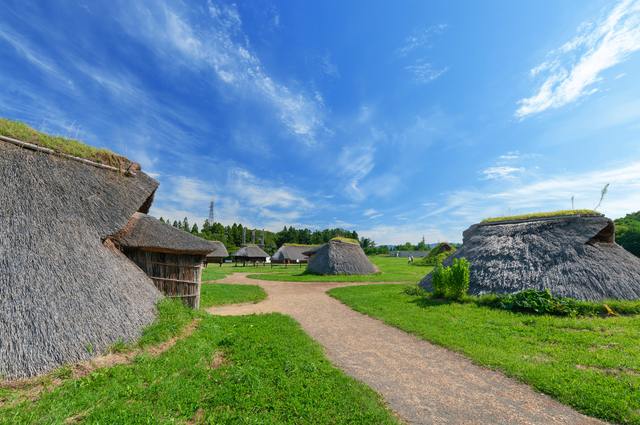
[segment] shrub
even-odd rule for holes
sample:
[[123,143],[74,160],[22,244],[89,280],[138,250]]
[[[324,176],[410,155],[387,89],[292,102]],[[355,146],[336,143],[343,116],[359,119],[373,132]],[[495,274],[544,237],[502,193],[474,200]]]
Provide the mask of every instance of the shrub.
[[531,312],[540,314],[569,315],[575,315],[577,312],[575,306],[576,300],[564,297],[554,296],[546,289],[542,291],[531,290],[523,291],[519,293],[505,296],[500,298],[500,308],[514,311],[527,312]]
[[433,295],[437,297],[446,297],[458,300],[462,298],[466,293],[469,287],[469,262],[464,258],[460,259],[454,259],[451,266],[444,268],[441,266],[437,267],[432,273],[432,277]]

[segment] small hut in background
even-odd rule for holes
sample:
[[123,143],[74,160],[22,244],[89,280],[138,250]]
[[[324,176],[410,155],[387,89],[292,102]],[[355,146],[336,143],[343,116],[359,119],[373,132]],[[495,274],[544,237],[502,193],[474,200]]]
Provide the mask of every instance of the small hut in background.
[[271,263],[288,265],[290,264],[307,263],[309,258],[307,255],[303,254],[303,252],[317,247],[317,245],[306,245],[284,244],[271,256]]
[[259,262],[264,264],[269,257],[269,255],[258,246],[253,246],[249,245],[241,248],[233,253],[232,252],[231,256],[235,257],[235,263],[237,267],[238,262],[242,262],[244,266],[248,262],[252,262],[256,266]]
[[[605,216],[568,216],[507,221],[475,224],[463,232],[463,246],[443,261],[442,266],[450,266],[455,258],[466,258],[470,263],[470,278],[469,295],[479,295],[488,293],[501,294],[513,294],[525,290],[541,290],[548,289],[555,295],[584,300],[626,299],[631,300],[640,299],[640,259],[625,250],[615,243],[615,224]],[[431,280],[431,272],[418,285],[429,292],[433,290]]]
[[376,267],[372,264],[358,243],[349,242],[337,239],[333,239],[326,244],[304,251],[303,254],[309,256],[307,270],[316,273],[333,275],[338,274],[361,275],[374,273],[378,271]]
[[110,238],[118,248],[153,280],[157,288],[169,298],[180,298],[186,304],[195,309],[199,308],[202,263],[206,255],[218,248],[214,243],[201,238],[162,222],[151,216],[140,213],[135,213],[124,228],[119,231]]
[[215,251],[211,252],[206,256],[204,262],[206,268],[209,263],[213,263],[220,264],[220,268],[224,262],[224,258],[228,257],[229,253],[223,243],[219,241],[211,241],[216,247]]

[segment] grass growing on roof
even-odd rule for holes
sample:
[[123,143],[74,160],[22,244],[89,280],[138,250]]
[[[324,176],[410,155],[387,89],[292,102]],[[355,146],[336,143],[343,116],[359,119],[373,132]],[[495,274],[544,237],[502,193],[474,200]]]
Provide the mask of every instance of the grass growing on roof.
[[[590,416],[617,423],[640,424],[640,345],[638,341],[640,322],[638,317],[623,316],[604,319],[597,317],[563,317],[515,313],[480,305],[492,302],[492,297],[465,297],[462,303],[431,299],[420,296],[404,295],[404,285],[367,285],[331,289],[327,293],[355,310],[381,320],[385,323],[438,345],[463,353],[477,364],[499,370],[510,376],[518,379]],[[637,311],[639,302],[609,302],[613,309]]]
[[482,220],[481,223],[515,220],[528,219],[535,218],[558,217],[562,216],[583,215],[592,215],[590,214],[603,215],[595,210],[582,209],[580,210],[561,210],[553,212],[544,212],[518,215],[487,218]]
[[200,308],[207,308],[213,306],[217,306],[224,305],[247,302],[252,302],[256,303],[267,298],[267,295],[263,288],[256,285],[248,285],[226,284],[221,283],[213,284],[205,284],[201,284],[200,303]]
[[322,347],[303,332],[299,324],[290,317],[276,314],[229,317],[203,315],[198,328],[190,337],[180,341],[172,348],[159,356],[141,354],[131,364],[102,369],[82,379],[65,381],[61,386],[40,394],[37,401],[27,400],[12,406],[0,407],[0,422],[20,424],[43,423],[120,423],[135,424],[158,423],[221,423],[306,424],[399,424],[393,414],[384,405],[379,394],[335,367],[324,357]]
[[446,243],[439,243],[432,249],[423,257],[415,259],[412,265],[417,266],[427,266],[434,267],[440,264],[445,259],[450,255],[454,253],[457,249],[455,246],[447,244],[451,247],[452,251],[446,251],[441,248]]
[[312,245],[304,244],[288,243],[284,243],[283,246],[303,247],[316,247],[320,245]]
[[64,137],[50,135],[36,130],[26,124],[4,118],[0,118],[0,135],[54,150],[57,152],[73,156],[116,167],[131,163],[129,159],[111,152],[105,149],[98,149],[87,145],[77,140]]
[[359,242],[358,240],[344,237],[335,237],[330,240],[335,241],[333,240],[347,242],[359,244]]
[[408,264],[407,258],[398,258],[385,256],[383,257],[368,257],[371,262],[379,268],[381,272],[365,275],[320,275],[307,273],[305,268],[301,269],[294,265],[290,269],[279,268],[269,269],[263,274],[257,274],[265,270],[261,268],[256,268],[247,271],[253,273],[247,276],[249,278],[274,281],[315,282],[418,282],[433,268],[423,267],[414,267]]

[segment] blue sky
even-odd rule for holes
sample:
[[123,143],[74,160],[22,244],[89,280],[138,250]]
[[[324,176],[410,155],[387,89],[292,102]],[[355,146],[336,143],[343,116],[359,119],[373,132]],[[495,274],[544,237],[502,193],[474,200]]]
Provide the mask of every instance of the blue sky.
[[383,244],[417,243],[424,236],[427,242],[462,240],[462,230],[484,218],[515,211],[526,213],[570,208],[573,195],[576,208],[594,208],[605,183],[611,184],[600,210],[612,219],[640,209],[640,1],[421,1],[284,2],[260,0],[237,3],[209,0],[160,1],[18,1],[0,3],[0,105],[4,116],[128,156],[161,183],[150,214],[202,224],[208,215],[209,200],[216,199],[216,221],[278,231],[287,226],[315,229],[344,227]]

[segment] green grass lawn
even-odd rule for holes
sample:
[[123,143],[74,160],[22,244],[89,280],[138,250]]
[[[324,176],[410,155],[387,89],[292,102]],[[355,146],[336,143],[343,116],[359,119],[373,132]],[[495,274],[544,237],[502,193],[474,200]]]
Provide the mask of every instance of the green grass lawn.
[[106,424],[168,424],[172,423],[249,424],[399,424],[393,413],[386,408],[378,393],[337,369],[323,355],[322,347],[305,334],[292,318],[277,313],[271,314],[229,317],[214,316],[191,311],[190,316],[197,315],[202,318],[196,331],[159,356],[140,354],[130,364],[101,369],[83,379],[66,379],[59,387],[46,390],[33,401],[12,402],[11,390],[0,390],[0,423],[27,424],[101,423]]
[[604,318],[596,317],[565,317],[528,315],[480,306],[474,303],[463,304],[446,301],[437,301],[403,294],[404,285],[377,285],[373,286],[356,286],[332,289],[328,293],[355,310],[381,320],[385,323],[438,345],[463,353],[477,364],[499,370],[530,385],[536,390],[546,393],[588,415],[617,423],[640,424],[640,317],[626,317]]
[[233,267],[232,263],[226,263],[221,267],[217,264],[209,264],[208,267],[202,267],[201,282],[220,280],[225,278],[229,275],[235,273],[239,268]]
[[256,285],[241,285],[217,283],[215,284],[205,284],[201,284],[201,289],[200,308],[205,308],[214,306],[224,305],[247,302],[252,302],[256,303],[267,298],[266,292],[260,287]]
[[[418,282],[427,274],[432,270],[432,267],[415,267],[408,264],[406,258],[384,257],[379,257],[368,257],[374,265],[378,266],[382,272],[369,275],[330,275],[324,276],[309,274],[305,274],[305,269],[300,270],[296,267],[286,269],[282,268],[277,268],[271,269],[265,274],[251,274],[246,277],[257,279],[276,281],[319,282]],[[256,273],[262,272],[262,268],[255,268]]]

